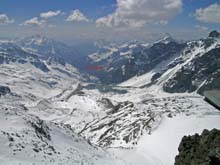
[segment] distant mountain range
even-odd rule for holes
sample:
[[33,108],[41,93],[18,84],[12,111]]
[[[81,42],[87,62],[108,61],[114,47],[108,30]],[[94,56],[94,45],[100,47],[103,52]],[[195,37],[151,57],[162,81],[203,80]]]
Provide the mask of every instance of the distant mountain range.
[[[95,42],[96,51],[92,54],[84,55],[78,53],[76,49],[63,43],[37,35],[8,42],[4,41],[0,42],[1,50],[0,63],[12,61],[17,61],[21,63],[24,63],[28,61],[45,72],[49,71],[49,70],[43,61],[47,61],[47,64],[54,63],[58,63],[65,66],[65,63],[71,64],[82,72],[97,78],[101,82],[107,84],[118,84],[128,80],[133,77],[137,77],[148,73],[152,74],[150,81],[141,85],[150,85],[160,81],[160,78],[163,77],[163,89],[168,92],[192,92],[196,90],[201,94],[205,89],[220,88],[218,79],[219,71],[219,44],[220,36],[218,31],[212,31],[207,38],[200,39],[200,40],[183,43],[184,42],[179,42],[172,38],[170,34],[166,34],[165,37],[153,43],[146,43],[135,41],[126,43],[122,45],[111,44],[103,41]],[[165,65],[162,69],[155,69],[160,65],[164,64],[167,61]],[[164,81],[164,76],[168,74],[169,76]]]
[[186,45],[185,43],[179,43],[173,39],[169,34],[162,39],[156,42],[151,44],[147,43],[133,42],[127,43],[120,46],[114,47],[105,47],[99,50],[95,53],[88,56],[88,64],[93,65],[103,66],[103,70],[99,72],[90,72],[99,78],[101,82],[109,84],[113,83],[115,84],[120,83],[129,79],[137,75],[141,75],[148,72],[154,68],[158,64],[178,54],[183,50]]

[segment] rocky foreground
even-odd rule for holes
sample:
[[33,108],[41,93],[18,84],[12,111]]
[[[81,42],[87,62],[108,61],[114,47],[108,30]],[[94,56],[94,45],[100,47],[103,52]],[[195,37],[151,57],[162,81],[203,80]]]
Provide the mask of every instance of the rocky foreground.
[[176,155],[175,164],[176,165],[219,165],[220,163],[220,130],[214,129],[210,131],[204,130],[201,135],[196,134],[192,136],[184,136],[179,147],[179,154],[177,157]]

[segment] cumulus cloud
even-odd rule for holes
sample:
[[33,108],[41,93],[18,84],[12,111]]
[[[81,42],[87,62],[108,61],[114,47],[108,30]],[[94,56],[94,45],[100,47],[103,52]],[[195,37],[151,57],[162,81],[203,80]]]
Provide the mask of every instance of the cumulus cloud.
[[39,20],[38,17],[33,17],[35,18],[32,18],[28,20],[27,20],[23,23],[20,25],[27,26],[42,26],[47,22],[44,20]]
[[39,17],[34,17],[25,21],[21,24],[19,25],[26,26],[33,26],[46,27],[44,26],[50,27],[54,27],[54,25],[48,24],[50,18],[52,18],[58,16],[62,14],[62,11],[60,10],[56,10],[58,11],[50,11],[42,13],[41,13]]
[[96,20],[96,24],[99,26],[105,25],[106,26],[111,26],[109,27],[115,26],[128,25],[134,27],[140,27],[148,23],[165,24],[167,23],[169,19],[173,18],[176,15],[182,11],[182,7],[183,3],[182,0],[117,0],[117,3],[115,12],[107,16],[100,18]]
[[14,20],[9,18],[6,14],[0,14],[0,25],[4,25],[9,24],[14,22]]
[[195,16],[197,20],[207,23],[220,23],[220,4],[216,4],[218,3],[214,4],[213,4],[205,8],[201,8],[196,10]]
[[43,13],[40,14],[40,17],[44,19],[47,19],[58,16],[61,14],[61,10],[56,10],[58,11],[50,11]]
[[89,20],[81,11],[77,9],[78,10],[73,10],[69,16],[67,17],[66,21],[71,22],[89,22]]

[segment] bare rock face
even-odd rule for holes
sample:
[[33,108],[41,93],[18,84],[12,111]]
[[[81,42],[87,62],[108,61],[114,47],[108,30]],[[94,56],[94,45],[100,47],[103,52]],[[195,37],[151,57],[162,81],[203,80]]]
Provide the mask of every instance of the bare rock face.
[[211,31],[208,37],[195,41],[187,43],[187,47],[182,52],[179,57],[169,64],[167,68],[173,68],[177,69],[172,71],[174,74],[169,77],[165,82],[163,86],[164,91],[171,93],[180,93],[189,92],[189,93],[197,91],[200,95],[206,90],[216,90],[220,89],[220,82],[219,77],[220,69],[219,71],[220,61],[220,41],[219,43],[220,33],[217,31]]
[[175,165],[219,165],[220,163],[220,130],[214,129],[210,131],[206,130],[205,129],[201,135],[196,134],[192,136],[184,136],[180,144],[178,149],[180,154],[176,156],[175,161]]
[[219,73],[220,57],[219,59],[220,48],[215,48],[211,50],[202,55],[195,58],[189,63],[185,65],[170,79],[163,85],[163,88],[166,92],[173,93],[193,92],[200,88],[199,93],[201,94],[206,89],[218,89],[220,88],[219,77],[218,78]]

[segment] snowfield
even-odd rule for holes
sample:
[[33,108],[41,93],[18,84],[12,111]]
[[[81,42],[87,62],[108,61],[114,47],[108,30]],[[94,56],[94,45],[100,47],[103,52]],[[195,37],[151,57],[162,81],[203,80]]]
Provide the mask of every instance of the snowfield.
[[214,128],[220,129],[220,112],[211,108],[209,112],[204,112],[201,114],[196,114],[189,116],[184,114],[178,115],[172,118],[164,117],[159,126],[153,131],[152,131],[151,135],[145,134],[140,140],[137,146],[135,146],[132,150],[128,149],[120,149],[116,148],[110,149],[110,153],[111,152],[126,159],[130,164],[134,165],[136,164],[143,165],[147,164],[151,165],[173,165],[174,163],[175,157],[178,153],[178,146],[183,136],[189,135],[193,135],[196,133],[201,133],[205,129],[211,130]]

